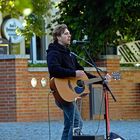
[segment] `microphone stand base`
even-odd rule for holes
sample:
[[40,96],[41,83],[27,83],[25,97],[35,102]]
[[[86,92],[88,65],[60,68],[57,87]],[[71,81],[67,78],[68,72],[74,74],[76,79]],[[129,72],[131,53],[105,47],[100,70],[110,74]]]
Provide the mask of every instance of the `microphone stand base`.
[[81,135],[77,136],[73,136],[73,140],[104,140],[104,135],[95,135],[97,136],[91,135]]

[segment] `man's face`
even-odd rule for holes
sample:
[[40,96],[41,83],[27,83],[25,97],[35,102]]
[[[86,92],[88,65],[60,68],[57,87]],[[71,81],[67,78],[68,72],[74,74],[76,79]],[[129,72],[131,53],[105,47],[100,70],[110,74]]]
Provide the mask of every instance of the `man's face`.
[[65,29],[64,33],[62,34],[60,35],[62,36],[57,37],[59,45],[60,44],[66,46],[70,45],[71,39],[71,35],[68,29]]

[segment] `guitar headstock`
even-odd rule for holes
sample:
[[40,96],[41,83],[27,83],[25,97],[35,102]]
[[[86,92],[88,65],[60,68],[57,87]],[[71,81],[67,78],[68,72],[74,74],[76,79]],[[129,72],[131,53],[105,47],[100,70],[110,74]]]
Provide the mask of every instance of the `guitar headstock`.
[[116,80],[120,80],[121,78],[120,72],[112,72],[112,76],[111,77]]

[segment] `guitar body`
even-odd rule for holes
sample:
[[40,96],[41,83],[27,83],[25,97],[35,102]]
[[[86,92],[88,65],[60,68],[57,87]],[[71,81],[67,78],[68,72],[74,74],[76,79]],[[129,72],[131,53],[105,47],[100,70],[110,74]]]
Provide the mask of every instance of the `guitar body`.
[[[102,83],[102,79],[101,77],[97,78],[88,79],[88,78],[85,73],[82,77],[78,78],[74,77],[64,78],[51,78],[50,83],[50,88],[53,92],[53,94],[55,98],[57,101],[66,103],[67,102],[71,102],[75,100],[76,98],[84,96],[88,94],[89,92],[90,94],[89,87],[87,85],[95,83],[93,84],[95,84],[99,82],[101,82],[100,84]],[[120,78],[120,74],[117,72],[113,72],[111,78],[116,79],[114,80],[119,80]],[[77,81],[81,81],[80,83]],[[107,77],[106,78],[107,80]]]
[[[77,85],[77,81],[80,80],[85,81],[83,80],[88,80],[88,76],[87,78],[86,74],[84,75],[83,76],[79,78],[73,77],[65,78],[61,79],[63,78],[52,78],[50,81],[50,87],[53,92],[53,94],[56,100],[60,102],[71,102],[75,100],[75,98],[83,96],[88,94],[89,93],[89,89],[88,86],[85,85],[84,87],[80,87]],[[78,90],[78,94],[77,92]]]

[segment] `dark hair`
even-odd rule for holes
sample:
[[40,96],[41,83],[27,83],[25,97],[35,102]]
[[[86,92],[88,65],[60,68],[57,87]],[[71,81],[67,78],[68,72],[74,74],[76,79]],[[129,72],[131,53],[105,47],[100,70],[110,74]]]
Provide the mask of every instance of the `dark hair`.
[[63,34],[66,28],[67,29],[68,28],[67,25],[63,24],[59,24],[61,25],[57,25],[54,29],[52,33],[53,39],[55,41],[57,41],[57,37],[60,36],[62,35],[60,34]]

